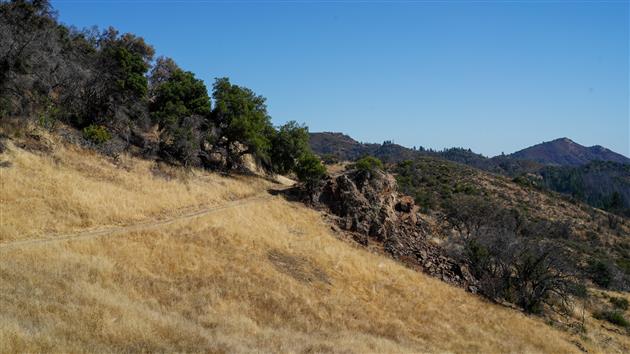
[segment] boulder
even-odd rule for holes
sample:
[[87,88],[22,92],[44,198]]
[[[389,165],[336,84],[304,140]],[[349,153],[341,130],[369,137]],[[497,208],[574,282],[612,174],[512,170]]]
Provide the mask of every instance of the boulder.
[[413,211],[414,205],[415,203],[413,198],[409,196],[401,196],[395,206],[396,210],[400,212],[409,213]]
[[351,238],[366,247],[371,241],[382,244],[382,249],[392,257],[423,271],[446,282],[466,288],[470,285],[474,285],[474,278],[453,259],[449,257],[443,249],[430,241],[431,232],[429,225],[417,211],[413,198],[398,194],[396,180],[392,175],[377,170],[373,171],[347,171],[341,174],[327,179],[315,193],[315,206],[331,213],[340,230],[350,234]]

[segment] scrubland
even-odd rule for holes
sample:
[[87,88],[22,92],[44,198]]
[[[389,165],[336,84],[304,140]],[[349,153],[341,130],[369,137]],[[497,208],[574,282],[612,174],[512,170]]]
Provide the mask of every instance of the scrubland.
[[[492,303],[407,268],[394,261],[336,238],[319,213],[275,195],[153,228],[148,220],[158,220],[196,209],[262,194],[274,185],[256,177],[226,177],[199,171],[170,170],[170,177],[151,172],[155,167],[149,162],[123,156],[117,164],[92,152],[57,144],[50,155],[28,152],[11,145],[1,158],[13,164],[1,170],[0,277],[0,352],[381,352],[545,352],[552,353],[579,352],[576,342],[590,351],[616,351],[616,347],[605,347],[590,338],[551,328],[540,319]],[[98,237],[55,239],[53,235],[141,222],[148,227]],[[19,240],[45,238],[47,242],[16,244]]]

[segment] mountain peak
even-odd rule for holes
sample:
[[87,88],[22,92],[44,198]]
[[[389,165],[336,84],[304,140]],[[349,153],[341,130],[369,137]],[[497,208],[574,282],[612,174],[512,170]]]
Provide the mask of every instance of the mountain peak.
[[577,144],[574,141],[566,137],[561,137],[563,138],[554,139],[556,140],[551,141],[552,143],[557,142],[559,142],[571,144]]
[[544,142],[513,153],[510,156],[517,159],[530,160],[545,164],[556,165],[577,166],[586,164],[592,161],[610,161],[627,164],[630,164],[630,159],[601,146],[597,145],[590,147],[585,147],[566,137],[562,137],[548,142]]

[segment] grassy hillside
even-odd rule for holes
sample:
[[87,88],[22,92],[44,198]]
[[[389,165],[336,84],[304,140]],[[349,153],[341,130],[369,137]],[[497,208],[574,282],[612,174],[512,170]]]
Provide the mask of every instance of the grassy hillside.
[[[118,160],[104,159],[100,154],[68,145],[55,144],[53,137],[46,135],[37,135],[40,149],[44,146],[57,146],[52,154],[34,154],[21,149],[12,149],[4,154],[2,159],[10,162],[12,167],[2,169],[2,209],[3,221],[0,227],[0,242],[24,239],[55,233],[64,233],[107,225],[122,225],[147,219],[178,213],[216,205],[225,201],[251,196],[264,190],[268,183],[261,179],[244,181],[239,177],[225,178],[199,170],[186,172],[150,161],[132,159],[123,155]],[[33,146],[26,142],[27,147]]]
[[[145,161],[124,157],[118,165],[93,153],[51,142],[52,152],[47,154],[28,152],[9,143],[9,150],[0,156],[13,165],[2,169],[2,236],[0,252],[0,352],[190,351],[245,352],[255,350],[293,352],[416,352],[420,351],[539,352],[577,352],[576,339],[591,350],[620,350],[615,347],[602,347],[595,341],[555,330],[538,320],[486,301],[333,237],[329,227],[317,212],[273,196],[152,227],[151,220],[169,218],[206,205],[222,205],[234,199],[265,194],[271,183],[251,177],[230,178],[198,172],[171,171],[171,179],[151,173],[154,167]],[[80,238],[55,239],[50,233],[73,233],[89,228],[103,228],[141,222],[140,226],[130,231]],[[18,243],[24,239],[49,239],[44,242]]]

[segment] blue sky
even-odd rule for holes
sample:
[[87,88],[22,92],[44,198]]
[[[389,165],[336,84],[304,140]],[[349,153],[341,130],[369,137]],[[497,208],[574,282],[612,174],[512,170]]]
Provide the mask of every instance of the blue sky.
[[210,86],[215,77],[229,76],[234,83],[246,86],[268,98],[268,109],[276,125],[291,119],[306,123],[312,131],[342,131],[361,141],[374,142],[390,140],[403,145],[438,148],[461,146],[488,155],[512,152],[534,144],[566,136],[586,146],[599,144],[630,156],[629,28],[630,8],[628,1],[238,1],[53,1],[62,22],[80,27],[112,25],[123,32],[132,32],[143,37],[156,48],[157,54],[172,57],[185,69],[193,72]]

